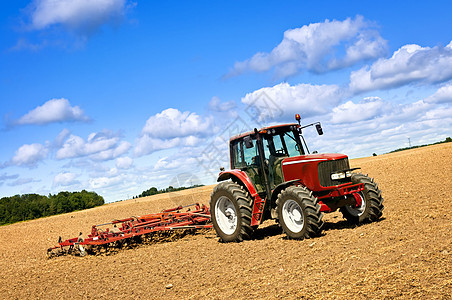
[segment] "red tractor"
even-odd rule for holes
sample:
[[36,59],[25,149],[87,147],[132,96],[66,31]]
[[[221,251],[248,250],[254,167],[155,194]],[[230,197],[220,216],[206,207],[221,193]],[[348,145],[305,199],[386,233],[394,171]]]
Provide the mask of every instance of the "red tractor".
[[296,119],[299,123],[286,124],[267,127],[230,138],[230,157],[231,171],[221,171],[217,181],[221,182],[212,191],[210,203],[211,217],[218,236],[225,242],[241,241],[250,237],[255,229],[266,219],[275,219],[289,238],[296,239],[310,238],[320,234],[323,224],[323,213],[332,212],[339,209],[347,220],[356,224],[375,221],[381,217],[383,208],[383,199],[376,183],[369,177],[360,173],[352,173],[356,168],[351,169],[346,154],[310,154],[301,130],[314,124],[320,136],[323,132],[319,122],[304,126],[300,125],[300,117],[297,113]]

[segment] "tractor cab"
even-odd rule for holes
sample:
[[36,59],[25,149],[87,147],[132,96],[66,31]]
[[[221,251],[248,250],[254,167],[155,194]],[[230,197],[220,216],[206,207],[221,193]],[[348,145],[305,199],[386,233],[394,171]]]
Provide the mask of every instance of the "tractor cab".
[[238,169],[245,172],[252,180],[255,184],[258,193],[266,193],[266,182],[267,180],[271,190],[284,181],[284,177],[282,167],[282,161],[286,158],[304,155],[305,151],[301,142],[298,124],[286,124],[282,125],[267,127],[263,128],[257,132],[248,132],[236,137],[233,137],[230,142],[230,159],[231,169]]

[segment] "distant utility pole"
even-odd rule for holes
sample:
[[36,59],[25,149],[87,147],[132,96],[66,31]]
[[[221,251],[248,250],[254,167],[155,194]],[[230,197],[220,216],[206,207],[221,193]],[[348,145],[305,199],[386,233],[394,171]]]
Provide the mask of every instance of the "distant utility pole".
[[411,147],[411,141],[409,137],[408,140],[410,149]]

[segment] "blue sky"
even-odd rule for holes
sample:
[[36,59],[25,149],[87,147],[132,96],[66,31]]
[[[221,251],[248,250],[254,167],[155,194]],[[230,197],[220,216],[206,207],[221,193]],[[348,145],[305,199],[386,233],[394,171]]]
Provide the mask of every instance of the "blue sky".
[[0,7],[0,141],[0,197],[28,193],[44,194],[85,189],[96,191],[109,202],[131,197],[152,186],[160,187],[213,183],[220,166],[228,166],[227,140],[231,134],[269,124],[293,121],[294,113],[300,113],[304,123],[322,121],[325,134],[319,137],[311,129],[305,132],[311,150],[346,153],[354,158],[384,153],[397,148],[413,145],[435,142],[452,135],[452,4],[448,1],[413,2],[408,1],[219,1],[31,0],[25,1],[3,1]]

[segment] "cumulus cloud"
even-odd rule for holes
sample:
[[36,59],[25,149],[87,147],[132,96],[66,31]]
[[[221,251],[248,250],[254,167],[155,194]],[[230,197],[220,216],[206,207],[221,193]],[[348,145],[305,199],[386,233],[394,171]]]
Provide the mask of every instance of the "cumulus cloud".
[[428,47],[423,47],[413,44],[404,46],[399,49],[388,59],[380,59],[370,66],[364,67],[357,71],[351,73],[350,80],[350,88],[354,93],[358,93],[372,90],[393,88],[412,83],[438,83],[447,81],[452,79],[452,42],[445,47],[436,46],[432,48]]
[[160,150],[173,148],[182,144],[181,140],[180,138],[166,139],[167,140],[153,138],[147,135],[142,135],[137,141],[134,150],[135,155],[141,156],[155,152]]
[[120,141],[120,136],[109,131],[103,131],[96,133],[91,133],[88,137],[86,141],[81,137],[71,134],[64,142],[60,149],[56,153],[56,158],[59,159],[74,158],[88,156],[94,160],[101,160],[101,161],[113,159],[120,156],[130,150],[131,144],[125,141]]
[[209,117],[202,117],[195,113],[187,112],[182,112],[176,109],[170,108],[149,118],[142,130],[141,135],[137,141],[134,152],[138,156],[145,155],[159,150],[172,148],[178,146],[195,146],[200,140],[200,138],[205,137],[213,132],[213,120]]
[[349,18],[343,21],[331,20],[326,20],[322,23],[312,23],[299,28],[287,30],[284,34],[283,41],[269,53],[261,52],[257,53],[251,58],[241,62],[236,62],[233,69],[227,76],[239,75],[247,71],[264,72],[275,68],[276,77],[287,77],[298,73],[304,69],[316,73],[321,73],[336,69],[345,68],[360,62],[381,57],[387,53],[387,42],[381,37],[373,24],[365,20],[360,15],[353,19]]
[[119,169],[129,169],[133,164],[133,159],[129,157],[120,157],[116,159],[116,167]]
[[252,108],[256,118],[260,121],[278,121],[287,118],[293,119],[293,115],[297,112],[304,118],[311,117],[316,115],[328,113],[340,100],[345,95],[338,85],[316,85],[306,84],[290,85],[287,83],[282,83],[271,87],[266,87],[247,94],[242,98],[242,102]]
[[10,175],[6,174],[8,173],[2,173],[4,174],[0,174],[0,186],[4,184],[3,183],[9,180],[17,179],[19,176],[18,174]]
[[0,181],[4,181],[9,180],[16,179],[20,176],[18,174],[10,175],[6,174],[8,173],[2,173],[4,174],[0,174]]
[[29,124],[36,125],[40,125],[58,122],[63,122],[80,121],[85,122],[90,120],[85,114],[82,109],[78,106],[71,106],[68,100],[63,98],[59,99],[52,99],[48,101],[42,105],[37,107],[26,114],[19,119],[15,123],[19,125],[24,125]]
[[209,102],[208,106],[209,110],[216,112],[228,112],[236,108],[236,104],[233,100],[225,102],[222,102],[219,97],[213,96]]
[[67,172],[63,172],[58,174],[54,177],[53,184],[54,187],[59,186],[70,186],[75,184],[79,184],[80,182],[76,179],[78,175],[74,173]]
[[108,177],[104,176],[104,177],[93,178],[89,180],[89,184],[92,189],[97,189],[109,187],[114,185],[121,184],[123,180],[123,177],[121,176]]
[[427,102],[436,103],[443,103],[452,102],[452,83],[448,83],[437,90],[438,91],[426,99]]
[[71,133],[70,132],[67,128],[65,128],[58,134],[53,143],[55,147],[60,148],[64,143],[64,142]]
[[450,129],[452,125],[452,106],[441,104],[426,101],[429,97],[409,103],[398,104],[390,101],[386,101],[377,97],[363,99],[357,103],[351,101],[338,105],[331,113],[320,117],[324,128],[324,136],[320,137],[308,136],[309,148],[324,152],[334,152],[345,153],[353,157],[367,156],[373,153],[382,154],[398,148],[408,147],[408,137],[414,145],[426,144],[443,140],[450,135]]
[[60,25],[67,29],[84,36],[90,35],[97,30],[103,25],[109,23],[117,23],[124,16],[127,6],[127,0],[35,0],[28,8],[31,15],[31,28],[35,30],[43,30],[56,25]]
[[166,138],[185,137],[195,135],[203,135],[210,131],[210,127],[212,126],[212,120],[209,118],[203,118],[197,114],[186,111],[185,113],[173,108],[169,108],[149,118],[146,123],[142,131],[142,133],[154,138]]
[[[177,155],[175,155],[171,157],[164,157],[158,160],[154,167],[155,170],[162,170],[179,169],[183,168],[185,166],[195,164],[197,163],[197,160],[193,157],[189,157],[186,152],[185,155],[175,156]],[[179,155],[182,152],[178,152]]]
[[41,144],[36,143],[32,144],[26,144],[20,147],[15,153],[14,157],[11,159],[10,164],[18,166],[36,167],[38,162],[46,158],[48,154],[48,148]]
[[8,183],[8,186],[19,186],[24,185],[30,183],[36,182],[40,182],[40,180],[36,180],[32,178],[20,178],[12,182]]
[[385,104],[380,97],[369,97],[364,99],[358,103],[354,103],[351,101],[349,101],[334,108],[333,107],[331,123],[346,123],[367,120],[374,118],[378,116],[384,112],[384,108]]

